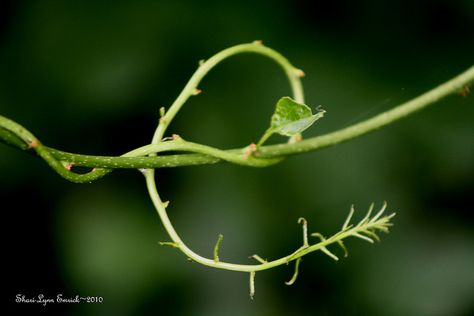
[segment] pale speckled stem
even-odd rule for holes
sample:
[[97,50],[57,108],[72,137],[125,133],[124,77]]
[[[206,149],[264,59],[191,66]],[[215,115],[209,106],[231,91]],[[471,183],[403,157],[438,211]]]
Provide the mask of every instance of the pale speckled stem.
[[[260,264],[239,264],[220,261],[217,255],[219,241],[214,252],[214,259],[204,258],[187,247],[174,228],[167,214],[166,208],[168,204],[162,201],[157,190],[155,180],[155,168],[215,163],[222,161],[253,167],[265,167],[278,162],[287,156],[315,150],[334,145],[368,133],[398,120],[463,89],[474,81],[474,66],[447,82],[421,95],[390,110],[364,121],[328,134],[296,142],[258,147],[257,151],[246,155],[246,148],[223,150],[187,141],[180,138],[164,142],[163,137],[168,127],[188,98],[199,93],[198,84],[210,70],[223,60],[231,56],[242,53],[255,53],[263,55],[273,60],[282,67],[288,78],[295,100],[300,103],[304,103],[303,91],[300,79],[302,72],[293,66],[285,57],[258,42],[234,46],[222,51],[201,64],[184,88],[176,100],[167,111],[160,111],[162,115],[151,144],[133,150],[119,157],[90,156],[68,153],[44,146],[33,134],[17,123],[0,115],[0,140],[16,148],[34,152],[42,158],[59,174],[66,179],[73,182],[91,182],[118,168],[143,168],[149,195],[172,242],[166,243],[176,247],[193,261],[215,268],[245,272],[250,272],[251,295],[253,295],[255,272],[286,264],[291,261],[296,260],[309,253],[320,250],[332,258],[337,259],[326,247],[335,243],[343,247],[342,240],[350,236],[372,241],[371,236],[376,237],[374,230],[388,231],[393,215],[380,217],[385,207],[371,220],[370,213],[356,226],[347,226],[353,211],[352,210],[341,231],[326,239],[319,234],[313,234],[322,240],[317,244],[308,244],[306,221],[302,219],[304,240],[303,246],[286,256],[272,261],[258,260]],[[87,174],[76,174],[64,166],[66,164],[95,168]],[[164,152],[187,152],[187,154],[175,154],[164,156],[156,156]],[[298,275],[296,270],[294,277],[290,282]]]
[[[448,96],[456,93],[474,81],[474,66],[456,77],[425,93],[388,111],[367,120],[334,132],[311,138],[295,143],[289,143],[259,147],[257,156],[261,158],[270,157],[286,156],[320,149],[350,140],[376,130],[435,103]],[[84,155],[64,152],[53,148],[44,146],[54,159],[72,163],[78,166],[116,169],[121,168],[160,168],[186,166],[206,164],[212,164],[222,161],[220,158],[208,155],[195,153],[152,157],[113,157]],[[31,141],[36,138],[22,126],[0,115],[0,139],[10,145],[22,150],[27,150]],[[87,182],[97,179],[97,174],[82,178]],[[231,149],[234,151],[243,149]]]

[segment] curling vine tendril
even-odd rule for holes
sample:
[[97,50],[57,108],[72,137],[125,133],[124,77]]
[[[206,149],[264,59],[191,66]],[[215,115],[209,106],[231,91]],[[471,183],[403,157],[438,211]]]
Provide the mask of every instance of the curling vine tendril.
[[[250,297],[254,297],[256,272],[288,264],[294,261],[294,274],[286,284],[291,285],[296,281],[302,257],[316,251],[320,251],[336,261],[340,259],[327,248],[334,245],[341,247],[346,257],[348,253],[343,241],[352,236],[372,243],[379,240],[378,233],[383,232],[387,233],[395,213],[383,215],[387,206],[385,202],[378,212],[372,216],[375,204],[371,205],[365,217],[356,224],[350,224],[355,208],[351,207],[349,214],[341,229],[328,238],[318,233],[309,234],[317,240],[313,243],[308,237],[308,223],[305,218],[299,218],[298,223],[302,225],[303,235],[302,246],[282,258],[267,261],[256,254],[249,257],[257,262],[253,264],[240,264],[223,261],[218,255],[224,235],[219,235],[215,245],[212,259],[203,257],[187,247],[174,228],[167,214],[168,201],[164,202],[159,195],[156,184],[155,169],[161,168],[226,162],[249,167],[266,167],[280,162],[288,156],[316,150],[337,144],[368,133],[409,115],[454,93],[465,95],[474,79],[474,66],[454,78],[423,94],[390,110],[359,123],[324,135],[303,140],[301,133],[324,115],[325,111],[317,107],[315,114],[305,103],[301,79],[304,75],[303,71],[295,67],[284,57],[274,50],[265,46],[259,40],[252,43],[237,45],[224,50],[205,61],[201,61],[197,69],[173,104],[168,109],[160,108],[159,122],[150,144],[130,151],[119,157],[93,156],[69,153],[45,146],[27,129],[10,119],[0,116],[0,140],[5,143],[18,149],[35,153],[47,162],[50,167],[67,180],[78,183],[88,183],[99,179],[116,169],[124,168],[140,170],[145,177],[149,195],[171,240],[159,243],[174,247],[186,255],[191,261],[215,268],[249,273]],[[278,102],[269,127],[259,141],[244,148],[224,150],[188,141],[177,135],[164,137],[168,127],[186,101],[202,91],[197,87],[207,73],[224,59],[242,53],[256,53],[272,59],[282,68],[287,77],[292,90],[292,97],[283,97]],[[291,137],[288,142],[275,145],[265,146],[264,142],[274,133]],[[91,171],[85,174],[74,173],[73,166],[91,167]],[[160,156],[164,152],[175,153]]]

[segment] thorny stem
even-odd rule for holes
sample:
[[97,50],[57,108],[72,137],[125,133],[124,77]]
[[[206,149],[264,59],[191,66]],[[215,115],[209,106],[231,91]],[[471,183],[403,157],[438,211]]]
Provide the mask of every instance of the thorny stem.
[[[325,249],[327,245],[338,242],[345,238],[359,234],[372,229],[386,229],[389,224],[389,220],[394,216],[394,214],[382,218],[375,222],[367,222],[367,217],[362,220],[356,227],[344,229],[331,237],[316,244],[309,246],[307,239],[307,225],[306,220],[302,219],[298,220],[303,224],[304,245],[291,254],[276,260],[254,264],[239,264],[220,261],[217,254],[221,238],[220,237],[214,251],[214,259],[205,258],[191,250],[181,239],[179,235],[174,228],[166,212],[166,207],[162,201],[156,187],[155,177],[155,173],[153,169],[146,169],[144,173],[150,197],[158,213],[167,232],[176,248],[180,249],[185,255],[193,261],[203,265],[215,268],[250,273],[250,292],[252,298],[254,291],[254,282],[255,272],[272,268],[281,265],[286,264],[293,260],[298,260],[298,266],[301,257],[307,254],[318,250]],[[197,87],[198,80],[194,80],[194,75],[181,94],[178,98],[179,102],[175,102],[167,113],[161,119],[152,141],[152,145],[158,145],[161,141],[166,130],[171,120],[187,99]],[[208,60],[209,64],[204,63],[199,67],[213,67],[217,63],[212,59],[219,55],[219,54]],[[238,48],[247,47],[262,47],[251,44],[251,46],[239,45]],[[231,55],[228,50],[223,56],[222,59]],[[290,285],[296,279],[297,273],[296,271]],[[284,68],[288,66],[286,63],[279,63]],[[209,70],[206,68],[202,73],[206,74]],[[261,53],[266,51],[257,51]],[[288,74],[293,72],[287,71]]]
[[[474,65],[464,72],[450,80],[427,92],[407,102],[401,104],[392,109],[364,121],[327,134],[306,139],[299,142],[265,146],[260,146],[256,154],[260,158],[282,157],[305,152],[317,150],[350,140],[376,130],[435,103],[448,96],[462,91],[474,81]],[[150,157],[146,156],[132,157],[114,157],[85,155],[65,152],[50,147],[42,146],[51,154],[51,158],[72,163],[77,166],[96,168],[108,168],[112,169],[127,168],[131,169],[142,168],[160,168],[210,164],[214,164],[225,160],[213,155],[198,153],[193,148],[189,149],[190,154],[184,154]],[[37,139],[22,126],[0,115],[0,140],[18,149],[27,150],[32,139]],[[74,174],[67,176],[67,180],[75,182],[92,182],[107,173],[95,175],[74,179]],[[244,149],[231,149],[226,152],[236,152]]]
[[[17,123],[0,115],[0,140],[7,144],[22,150],[33,151],[42,158],[57,172],[63,177],[72,182],[91,182],[118,168],[140,168],[145,176],[150,197],[166,230],[172,241],[163,243],[177,248],[193,261],[210,267],[250,273],[250,291],[253,298],[255,272],[272,268],[296,260],[295,273],[289,283],[293,283],[296,279],[301,258],[306,254],[319,250],[336,260],[339,259],[326,248],[335,243],[342,247],[347,255],[345,247],[342,240],[348,237],[357,237],[370,242],[378,238],[376,230],[387,232],[393,215],[380,217],[386,206],[374,217],[370,219],[370,212],[356,226],[348,225],[353,212],[352,207],[348,218],[339,232],[326,239],[319,232],[311,235],[320,238],[320,242],[311,245],[307,240],[307,220],[299,219],[303,226],[303,245],[291,254],[272,261],[263,260],[257,255],[252,256],[259,264],[238,264],[221,261],[218,255],[219,245],[223,238],[219,237],[214,253],[214,259],[208,259],[197,254],[187,247],[175,230],[166,212],[167,202],[162,201],[156,188],[154,168],[216,163],[222,161],[253,167],[265,167],[279,162],[286,156],[315,150],[334,145],[368,133],[409,115],[459,91],[468,91],[467,87],[474,81],[474,66],[454,78],[423,94],[390,110],[364,121],[328,134],[296,142],[266,146],[259,146],[257,151],[247,155],[250,147],[237,149],[224,150],[186,141],[180,138],[170,141],[164,141],[164,135],[168,127],[188,98],[201,92],[197,86],[208,72],[224,59],[240,53],[255,53],[263,55],[273,60],[282,67],[289,81],[296,102],[305,103],[300,78],[304,73],[290,64],[288,60],[277,52],[262,45],[260,41],[249,44],[239,45],[223,50],[206,61],[201,63],[178,97],[168,110],[160,108],[160,120],[150,145],[143,146],[118,157],[91,156],[68,153],[42,145],[34,135]],[[93,168],[88,174],[76,174],[64,165],[84,166]],[[156,155],[163,152],[184,152],[188,153],[163,156]]]
[[[326,239],[322,240],[318,243],[311,245],[301,247],[292,253],[278,259],[271,261],[263,261],[258,264],[240,264],[230,263],[223,261],[217,261],[203,257],[195,253],[184,244],[174,229],[169,233],[175,247],[182,251],[188,257],[196,262],[210,267],[234,271],[247,272],[255,272],[269,269],[278,266],[287,264],[312,252],[320,250],[349,237],[355,237],[362,238],[357,235],[366,234],[366,231],[372,231],[377,229],[388,233],[388,227],[391,226],[390,220],[395,216],[395,212],[391,215],[382,217],[375,221],[368,220],[353,227],[349,227],[338,232]],[[155,192],[155,190],[150,190],[152,200],[159,213],[165,213],[166,211]],[[164,226],[173,226],[166,215]],[[149,190],[152,183],[147,182]]]
[[[239,45],[226,49],[215,55],[205,62],[200,64],[198,69],[186,85],[176,100],[160,119],[159,124],[154,134],[151,145],[157,145],[161,143],[167,128],[173,119],[189,97],[193,96],[198,88],[198,84],[207,73],[220,62],[225,59],[236,54],[243,53],[256,53],[261,54],[272,59],[283,68],[289,80],[293,93],[294,98],[298,102],[304,102],[303,91],[300,79],[300,71],[289,63],[287,59],[275,51],[258,43],[252,43]],[[147,169],[144,173],[149,194],[164,226],[171,239],[183,253],[194,261],[212,267],[230,270],[252,272],[258,271],[250,265],[244,265],[221,262],[215,258],[212,260],[203,257],[194,252],[186,246],[179,236],[171,223],[157,189],[155,179],[155,173],[154,169]],[[245,160],[250,159],[250,157],[243,156]],[[272,263],[265,263],[270,267]]]
[[253,43],[237,45],[224,50],[218,53],[206,61],[200,64],[198,68],[186,85],[178,97],[162,117],[153,137],[152,144],[160,142],[166,130],[173,119],[189,97],[193,96],[198,89],[198,85],[205,75],[219,63],[225,59],[241,53],[255,53],[263,55],[273,60],[281,66],[285,72],[287,76],[293,92],[293,97],[297,102],[304,103],[304,96],[300,78],[301,71],[290,64],[286,58],[272,49],[264,46],[258,41]]

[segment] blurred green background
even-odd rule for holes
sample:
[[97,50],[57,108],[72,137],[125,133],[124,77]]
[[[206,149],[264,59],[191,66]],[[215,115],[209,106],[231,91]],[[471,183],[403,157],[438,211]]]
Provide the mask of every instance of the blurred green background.
[[[210,257],[218,234],[225,234],[219,257],[228,261],[249,262],[247,256],[257,253],[268,259],[283,256],[301,245],[301,229],[295,221],[302,215],[309,221],[309,229],[328,235],[338,230],[353,202],[361,217],[371,202],[388,201],[390,211],[396,211],[395,227],[379,244],[371,245],[359,240],[347,240],[350,256],[336,263],[319,252],[304,258],[299,278],[291,288],[283,284],[292,276],[292,265],[256,274],[256,299],[248,299],[248,274],[214,270],[188,262],[175,250],[157,245],[167,237],[147,195],[143,178],[137,171],[119,171],[96,183],[80,185],[65,182],[39,159],[0,145],[0,196],[2,203],[3,302],[9,314],[132,315],[412,315],[441,316],[474,315],[474,238],[473,225],[474,167],[474,96],[466,98],[453,96],[428,109],[377,132],[336,147],[288,159],[280,165],[262,170],[223,164],[160,170],[156,179],[163,197],[170,200],[169,214],[183,238],[197,252]],[[25,125],[47,145],[73,152],[108,155],[120,154],[150,141],[161,106],[169,106],[196,68],[198,61],[232,45],[262,39],[265,44],[280,51],[305,72],[306,103],[314,107],[320,105],[328,112],[305,136],[320,135],[372,116],[440,84],[473,64],[474,1],[460,1],[237,1],[2,1],[0,9],[0,113]],[[258,139],[265,129],[277,98],[290,94],[285,77],[277,66],[260,56],[243,55],[224,62],[202,82],[203,94],[190,100],[169,129],[183,138],[224,148],[244,146]],[[16,293],[26,295],[103,296],[103,304],[34,305],[14,303]],[[275,135],[271,142],[285,141]]]

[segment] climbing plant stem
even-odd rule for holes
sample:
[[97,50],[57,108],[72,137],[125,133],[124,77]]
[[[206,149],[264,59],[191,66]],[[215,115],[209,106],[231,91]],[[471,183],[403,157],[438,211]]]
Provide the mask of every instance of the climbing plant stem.
[[[315,150],[334,145],[368,133],[414,113],[450,95],[462,91],[465,95],[469,85],[474,81],[474,66],[454,78],[423,94],[390,110],[364,121],[331,133],[301,141],[299,134],[284,134],[293,135],[289,142],[276,145],[260,146],[253,144],[243,148],[224,150],[188,141],[176,135],[170,139],[163,137],[174,118],[189,98],[200,93],[198,86],[207,73],[222,61],[237,54],[246,53],[254,53],[262,55],[274,61],[282,68],[288,79],[294,100],[304,107],[304,96],[300,78],[305,74],[292,65],[287,59],[277,52],[257,42],[239,45],[223,50],[207,60],[200,63],[198,68],[176,99],[168,109],[161,107],[159,123],[153,135],[151,143],[128,152],[119,157],[92,156],[69,153],[45,146],[29,131],[19,124],[0,115],[0,141],[16,148],[36,154],[48,163],[50,167],[67,180],[80,183],[94,181],[114,170],[120,168],[139,169],[144,174],[148,191],[153,204],[171,240],[160,244],[176,247],[192,261],[214,268],[250,273],[250,294],[252,298],[255,291],[254,284],[255,272],[290,263],[296,260],[294,276],[286,284],[293,284],[297,277],[301,258],[307,254],[318,250],[335,260],[340,260],[327,247],[334,244],[338,245],[348,254],[342,240],[351,236],[371,242],[379,239],[377,231],[388,232],[393,214],[382,217],[386,204],[382,208],[375,216],[371,217],[373,204],[366,215],[357,225],[351,225],[350,221],[354,212],[352,208],[340,231],[327,238],[318,232],[310,235],[319,238],[319,242],[312,244],[308,239],[307,221],[302,217],[298,220],[303,230],[303,245],[291,253],[278,259],[267,261],[256,255],[252,256],[259,264],[243,264],[226,262],[217,255],[224,236],[220,235],[214,249],[214,259],[206,258],[196,253],[185,244],[173,226],[167,213],[168,202],[163,202],[158,192],[155,177],[155,168],[215,163],[222,161],[250,167],[266,167],[279,162],[287,156]],[[79,174],[72,170],[74,166],[83,166],[92,168],[89,173]],[[166,153],[170,155],[157,155]]]
[[262,262],[258,264],[240,264],[230,263],[223,261],[216,261],[212,259],[206,258],[196,253],[185,245],[178,234],[175,230],[166,212],[166,206],[161,200],[156,189],[153,172],[146,169],[145,174],[147,186],[153,203],[159,215],[166,230],[173,242],[171,244],[182,252],[193,261],[210,267],[227,270],[245,272],[256,272],[287,264],[312,252],[324,249],[328,246],[339,242],[349,237],[358,237],[358,234],[378,229],[384,231],[392,224],[389,223],[395,214],[378,218],[373,222],[370,217],[364,222],[352,227],[350,226],[333,235],[330,237],[312,245],[304,245],[290,254],[275,260]]
[[161,117],[160,122],[152,140],[152,144],[156,144],[160,141],[169,125],[186,101],[192,96],[200,93],[198,85],[208,72],[225,59],[237,54],[246,53],[254,53],[263,55],[273,60],[282,67],[286,74],[293,92],[293,97],[297,102],[304,103],[304,98],[303,91],[300,79],[302,72],[293,66],[284,56],[272,49],[262,45],[259,41],[253,43],[237,45],[224,50],[216,54],[206,61],[202,61],[199,65],[197,70],[192,76],[180,94],[168,110],[165,111],[165,115]]
[[[291,65],[282,55],[271,49],[264,46],[259,42],[253,42],[255,43],[238,45],[224,50],[218,53],[206,61],[200,63],[198,69],[186,85],[176,100],[171,106],[168,111],[160,111],[162,115],[152,140],[151,145],[157,145],[162,143],[165,132],[169,125],[188,98],[199,93],[198,84],[207,73],[220,62],[229,57],[241,53],[254,53],[261,54],[272,59],[283,68],[287,76],[291,86],[295,100],[302,103],[304,102],[303,91],[300,80],[301,71]],[[166,206],[163,202],[158,192],[155,179],[155,169],[147,169],[144,173],[146,180],[148,191],[159,216],[165,228],[173,243],[192,260],[208,266],[218,267],[224,269],[239,271],[257,271],[255,270],[249,270],[244,266],[235,264],[220,262],[202,257],[187,247],[178,235],[171,222],[166,211]],[[235,163],[253,160],[253,156],[241,153],[239,159],[232,161]],[[227,158],[234,158],[227,154]]]
[[[388,111],[366,120],[334,132],[306,139],[299,142],[265,146],[260,146],[257,157],[274,157],[291,155],[320,149],[356,138],[385,126],[437,102],[450,95],[457,93],[474,82],[474,65],[464,72],[433,89],[409,101],[399,105]],[[78,166],[108,168],[155,168],[174,167],[217,163],[223,159],[211,155],[190,153],[174,155],[151,157],[113,157],[86,155],[70,153],[44,146],[55,159],[70,162]],[[0,116],[0,139],[10,145],[22,150],[28,150],[28,143],[35,137],[23,127],[7,118]],[[86,181],[93,181],[93,177]]]
[[330,146],[349,140],[376,130],[402,118],[414,113],[454,93],[458,93],[465,87],[474,82],[474,65],[464,72],[450,80],[427,92],[407,102],[401,104],[392,109],[382,113],[364,121],[331,133],[316,137],[310,138],[294,144],[281,144],[262,147],[260,151],[263,157],[271,157],[283,155],[288,155],[311,151]]

